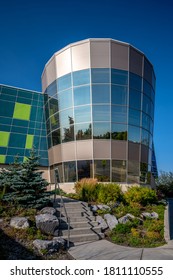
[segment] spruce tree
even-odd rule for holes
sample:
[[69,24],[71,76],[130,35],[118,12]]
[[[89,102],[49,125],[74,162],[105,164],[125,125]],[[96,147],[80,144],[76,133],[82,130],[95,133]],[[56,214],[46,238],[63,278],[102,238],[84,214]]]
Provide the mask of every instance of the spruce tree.
[[26,160],[25,162],[21,164],[20,169],[21,170],[17,170],[17,174],[13,177],[10,188],[12,191],[3,197],[6,201],[10,201],[16,204],[18,204],[24,207],[28,207],[39,208],[48,204],[50,193],[46,192],[46,188],[48,184],[46,180],[42,178],[42,173],[44,172],[38,171],[38,161],[39,157],[37,156],[36,155],[35,150],[31,150],[30,155]]

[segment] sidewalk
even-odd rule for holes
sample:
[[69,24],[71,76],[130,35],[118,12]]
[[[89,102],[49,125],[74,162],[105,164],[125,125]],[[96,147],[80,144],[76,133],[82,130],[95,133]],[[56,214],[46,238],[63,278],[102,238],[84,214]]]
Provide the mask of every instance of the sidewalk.
[[75,246],[69,249],[69,253],[77,260],[173,260],[173,241],[169,241],[166,245],[160,247],[154,248],[135,248],[120,246],[112,243],[106,240],[100,240],[98,241],[85,243],[75,244]]

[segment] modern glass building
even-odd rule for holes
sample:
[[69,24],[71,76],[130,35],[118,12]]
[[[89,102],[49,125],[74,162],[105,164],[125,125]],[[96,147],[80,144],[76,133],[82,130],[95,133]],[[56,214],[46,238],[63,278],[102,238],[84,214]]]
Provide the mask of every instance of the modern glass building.
[[54,54],[45,66],[42,76],[42,86],[45,105],[46,128],[47,132],[49,166],[50,170],[50,181],[54,182],[54,170],[58,168],[60,176],[61,182],[65,184],[74,182],[85,177],[98,178],[99,181],[110,182],[117,182],[123,184],[144,184],[153,185],[154,180],[153,175],[157,171],[152,166],[152,157],[154,160],[153,137],[154,111],[155,89],[155,76],[153,66],[142,52],[127,43],[117,41],[110,39],[88,39],[70,45]]

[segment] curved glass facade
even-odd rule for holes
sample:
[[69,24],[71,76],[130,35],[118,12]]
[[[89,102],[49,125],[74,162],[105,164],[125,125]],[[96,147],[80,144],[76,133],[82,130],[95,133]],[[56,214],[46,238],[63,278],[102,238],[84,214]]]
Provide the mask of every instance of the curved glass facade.
[[[79,59],[84,60],[87,56],[91,65],[83,70],[81,65],[81,70],[74,70],[72,65],[78,65],[78,58],[72,56],[76,46],[67,47],[66,52],[70,49],[71,51],[70,65],[71,69],[68,73],[55,78],[45,89],[45,95],[46,121],[48,137],[48,148],[56,154],[55,150],[61,154],[59,158],[51,160],[52,163],[50,168],[52,175],[55,168],[59,168],[62,182],[73,182],[85,177],[96,177],[101,181],[109,181],[127,183],[139,183],[150,184],[152,147],[153,139],[154,108],[155,88],[155,78],[153,68],[144,55],[130,46],[125,45],[127,52],[127,56],[122,58],[122,67],[121,64],[121,55],[119,59],[119,66],[115,67],[112,62],[109,67],[104,67],[104,53],[100,58],[102,62],[103,58],[103,65],[98,67],[92,65],[98,57],[98,54],[93,55],[96,42],[98,50],[104,48],[106,43],[113,48],[119,46],[123,49],[124,46],[112,40],[99,41],[90,39],[86,42],[90,44],[90,51],[87,53],[82,53]],[[109,61],[114,60],[114,53],[108,50]],[[56,73],[61,70],[63,63],[61,60],[61,65],[56,68]],[[66,155],[64,149],[70,149],[70,156]],[[84,152],[85,146],[90,152],[86,156]],[[57,56],[57,62],[59,56],[61,56],[61,52]],[[127,59],[127,67],[124,66]]]

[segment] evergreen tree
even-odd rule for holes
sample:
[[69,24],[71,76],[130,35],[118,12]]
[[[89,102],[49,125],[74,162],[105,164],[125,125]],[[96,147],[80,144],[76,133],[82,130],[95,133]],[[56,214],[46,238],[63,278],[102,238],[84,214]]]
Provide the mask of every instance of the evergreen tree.
[[10,185],[11,192],[5,195],[4,198],[5,200],[10,202],[10,201],[16,204],[18,204],[24,207],[28,207],[39,208],[46,205],[50,199],[50,197],[49,199],[50,193],[46,192],[46,188],[48,184],[46,180],[42,178],[42,174],[43,172],[38,171],[38,161],[39,157],[37,157],[35,152],[33,149],[30,153],[30,155],[25,162],[21,164],[20,168],[15,172],[17,173],[13,178],[11,182],[11,187]]

